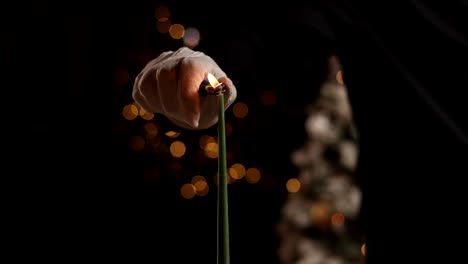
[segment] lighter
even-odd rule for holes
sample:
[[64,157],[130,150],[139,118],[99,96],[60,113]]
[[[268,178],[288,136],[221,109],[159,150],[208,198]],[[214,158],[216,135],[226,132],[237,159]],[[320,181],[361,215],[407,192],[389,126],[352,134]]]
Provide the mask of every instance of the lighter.
[[207,79],[202,82],[199,87],[199,94],[201,95],[205,95],[209,94],[216,95],[224,94],[226,90],[226,85],[221,82],[220,82],[210,73],[207,74]]

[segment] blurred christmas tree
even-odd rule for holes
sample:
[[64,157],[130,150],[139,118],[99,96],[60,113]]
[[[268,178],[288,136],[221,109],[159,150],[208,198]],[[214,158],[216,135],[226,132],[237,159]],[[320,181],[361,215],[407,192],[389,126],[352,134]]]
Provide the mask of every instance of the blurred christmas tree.
[[337,58],[331,57],[329,77],[321,86],[318,98],[307,109],[308,116],[305,123],[305,127],[308,138],[304,145],[292,153],[291,157],[292,161],[300,170],[299,175],[288,180],[287,187],[290,193],[281,211],[281,218],[278,224],[278,232],[280,240],[279,255],[282,264],[327,264],[364,263],[363,257],[365,244],[357,227],[361,201],[361,190],[355,182],[353,177],[358,155],[358,135],[353,123],[351,109],[348,101],[346,88],[341,77],[341,70]]

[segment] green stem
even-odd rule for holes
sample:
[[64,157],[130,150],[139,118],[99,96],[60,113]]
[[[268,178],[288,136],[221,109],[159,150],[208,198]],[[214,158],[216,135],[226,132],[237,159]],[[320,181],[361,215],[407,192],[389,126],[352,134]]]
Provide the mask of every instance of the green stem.
[[218,134],[218,217],[217,221],[218,229],[217,264],[230,264],[229,247],[229,230],[228,207],[227,171],[226,150],[225,124],[224,113],[224,95],[222,93],[218,95],[219,104]]

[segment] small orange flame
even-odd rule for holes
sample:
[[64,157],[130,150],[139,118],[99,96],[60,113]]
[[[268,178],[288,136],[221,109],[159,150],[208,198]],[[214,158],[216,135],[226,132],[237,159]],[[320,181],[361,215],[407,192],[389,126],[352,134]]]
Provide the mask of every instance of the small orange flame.
[[220,84],[216,78],[210,73],[208,73],[207,76],[209,82],[212,87],[215,88]]

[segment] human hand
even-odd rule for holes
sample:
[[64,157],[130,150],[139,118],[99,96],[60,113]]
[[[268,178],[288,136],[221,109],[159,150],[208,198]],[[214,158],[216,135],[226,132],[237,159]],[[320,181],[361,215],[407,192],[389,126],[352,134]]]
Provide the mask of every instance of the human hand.
[[217,122],[218,118],[218,99],[214,96],[210,95],[206,96],[200,96],[199,91],[200,84],[207,79],[207,74],[210,73],[226,86],[226,90],[224,94],[225,104],[225,110],[233,103],[237,96],[236,88],[232,82],[211,57],[201,52],[194,51],[188,48],[184,47],[174,52],[170,51],[163,53],[148,63],[135,79],[132,95],[135,101],[147,112],[159,113],[167,117],[170,121],[179,126],[188,129],[197,130],[209,128]]

